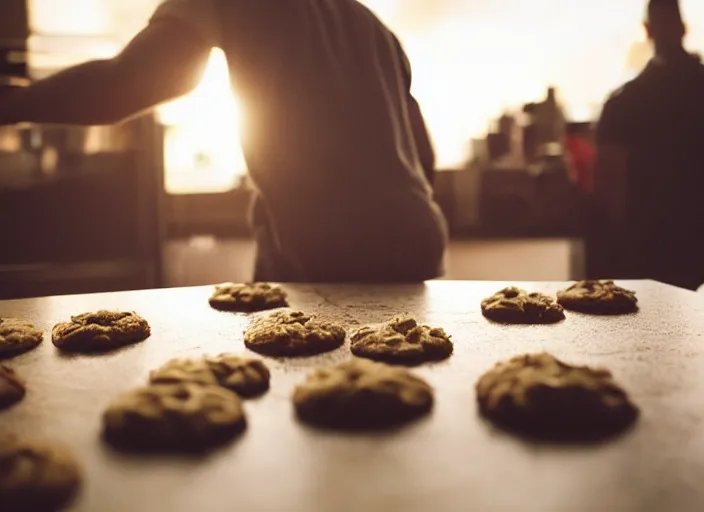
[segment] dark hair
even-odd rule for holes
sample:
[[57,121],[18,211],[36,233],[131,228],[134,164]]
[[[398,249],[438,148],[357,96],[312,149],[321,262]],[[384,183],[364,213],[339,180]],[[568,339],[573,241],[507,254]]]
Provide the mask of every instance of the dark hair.
[[668,9],[672,10],[674,14],[677,14],[680,19],[682,18],[679,0],[649,0],[647,9],[648,19],[655,10],[662,9]]

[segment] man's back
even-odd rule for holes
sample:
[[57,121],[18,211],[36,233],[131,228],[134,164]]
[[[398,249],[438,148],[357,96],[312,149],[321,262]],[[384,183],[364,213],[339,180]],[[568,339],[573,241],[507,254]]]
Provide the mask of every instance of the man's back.
[[[704,199],[704,152],[701,147],[704,140],[704,66],[692,56],[683,55],[679,61],[665,63],[651,62],[641,75],[627,84],[609,100],[604,110],[604,116],[600,128],[600,137],[617,136],[629,154],[627,177],[627,215],[630,223],[648,228],[673,229],[678,227],[671,225],[679,218],[683,226],[698,219],[682,218],[687,212],[704,214],[704,200],[696,201],[697,197]],[[619,134],[608,133],[617,129]]]
[[[311,246],[331,260],[352,249],[369,261],[380,258],[382,253],[397,251],[413,237],[422,245],[432,246],[424,265],[441,255],[446,236],[444,223],[423,172],[409,120],[410,69],[397,39],[369,10],[354,0],[169,0],[154,18],[177,14],[186,21],[196,13],[203,18],[209,4],[210,20],[198,23],[227,54],[236,91],[243,103],[244,119],[242,146],[253,181],[260,193],[254,224],[267,224],[280,245],[303,260],[311,258]],[[434,277],[438,270],[426,269],[426,277]],[[306,266],[321,266],[322,255],[317,263]]]
[[241,1],[217,0],[224,15],[223,44],[230,61],[236,88],[248,111],[244,143],[246,152],[268,155],[267,170],[253,161],[251,166],[255,175],[275,173],[277,179],[288,179],[279,175],[284,169],[296,178],[316,183],[332,181],[331,186],[350,185],[369,179],[413,179],[412,187],[427,191],[407,121],[406,97],[408,86],[401,50],[392,34],[364,7],[355,0],[305,0]]
[[627,153],[624,240],[632,249],[628,264],[637,266],[636,253],[647,268],[653,268],[646,276],[666,280],[667,266],[674,274],[698,272],[704,277],[704,264],[700,261],[704,255],[704,133],[704,68],[698,58],[682,53],[679,57],[666,62],[654,59],[639,76],[614,94],[605,105],[598,131],[599,143],[623,148]]

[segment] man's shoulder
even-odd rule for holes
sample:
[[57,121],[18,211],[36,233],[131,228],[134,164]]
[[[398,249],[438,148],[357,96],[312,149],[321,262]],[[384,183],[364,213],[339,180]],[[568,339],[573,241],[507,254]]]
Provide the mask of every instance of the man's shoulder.
[[332,4],[338,7],[349,9],[355,12],[364,14],[370,22],[377,24],[384,25],[385,27],[385,24],[374,10],[358,0],[327,0]]
[[606,101],[606,105],[625,104],[632,100],[633,97],[638,94],[643,78],[642,73],[636,77],[626,82],[609,94]]
[[628,84],[623,84],[608,95],[606,102],[607,104],[622,101],[624,97],[628,95]]
[[[368,29],[381,32],[396,37],[384,20],[376,11],[358,0],[327,0],[329,10],[333,10],[337,12],[339,17],[346,20],[347,22],[359,25],[364,25]],[[309,2],[313,8],[317,8],[316,2]]]
[[606,144],[623,146],[627,144],[632,124],[632,116],[638,104],[638,76],[620,86],[609,95],[603,106],[597,128],[597,140],[602,144]]
[[159,21],[167,19],[175,19],[190,26],[197,31],[203,39],[214,46],[219,46],[222,33],[218,11],[218,0],[163,0],[159,4],[152,16],[151,21]]

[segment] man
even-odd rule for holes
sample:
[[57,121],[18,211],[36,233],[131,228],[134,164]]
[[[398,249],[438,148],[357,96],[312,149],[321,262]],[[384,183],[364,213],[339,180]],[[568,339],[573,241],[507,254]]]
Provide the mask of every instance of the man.
[[598,154],[595,175],[595,196],[599,210],[604,216],[596,230],[602,235],[602,258],[606,264],[600,272],[623,278],[650,278],[694,290],[704,282],[704,106],[704,69],[699,58],[686,52],[683,45],[685,26],[676,0],[649,0],[645,26],[656,54],[641,74],[612,95],[604,107],[597,131]]
[[89,125],[114,123],[187,93],[197,86],[212,47],[221,47],[226,53],[233,81],[243,105],[245,123],[241,143],[257,194],[251,214],[258,246],[256,281],[375,282],[421,281],[439,276],[448,233],[444,218],[432,199],[431,184],[435,157],[420,110],[410,92],[411,76],[408,61],[397,39],[369,10],[354,0],[166,0],[157,10],[148,26],[114,59],[91,62],[69,69],[0,100],[0,125],[24,121]]

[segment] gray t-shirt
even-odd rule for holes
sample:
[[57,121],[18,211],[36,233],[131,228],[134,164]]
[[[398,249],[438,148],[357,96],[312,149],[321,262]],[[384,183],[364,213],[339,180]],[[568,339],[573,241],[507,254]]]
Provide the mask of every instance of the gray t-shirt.
[[418,280],[437,277],[447,238],[447,228],[422,169],[410,126],[407,103],[411,82],[410,65],[397,39],[368,9],[355,0],[168,0],[159,7],[152,20],[173,16],[194,27],[207,41],[225,51],[244,115],[242,146],[251,177],[260,197],[254,227],[265,224],[282,253],[293,256],[310,273],[324,261],[338,260],[340,279],[354,262],[341,255],[353,251],[365,265],[407,267],[404,272],[417,275]]

